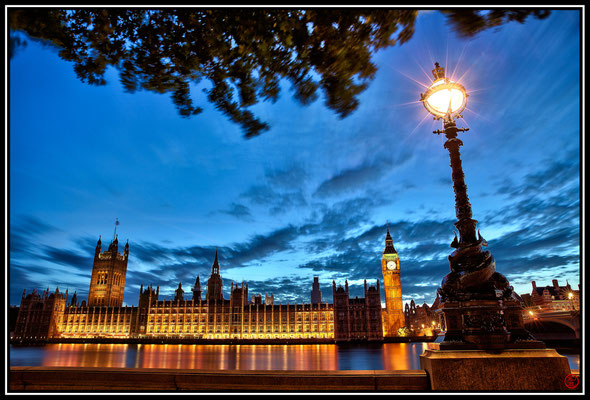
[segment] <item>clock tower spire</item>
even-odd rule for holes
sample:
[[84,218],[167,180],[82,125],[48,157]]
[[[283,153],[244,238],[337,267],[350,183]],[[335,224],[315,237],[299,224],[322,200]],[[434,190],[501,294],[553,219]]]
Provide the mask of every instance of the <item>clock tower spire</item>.
[[382,269],[384,281],[384,288],[386,308],[383,314],[383,327],[385,336],[397,336],[398,329],[404,326],[404,317],[402,305],[402,296],[400,274],[400,263],[398,254],[393,244],[393,240],[390,234],[387,222],[385,243],[385,247],[382,254]]

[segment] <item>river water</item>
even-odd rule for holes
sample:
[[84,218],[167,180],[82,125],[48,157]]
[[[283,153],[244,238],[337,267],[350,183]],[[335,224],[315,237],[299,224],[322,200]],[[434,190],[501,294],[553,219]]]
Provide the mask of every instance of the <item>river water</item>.
[[[140,368],[198,369],[213,370],[405,370],[420,369],[419,357],[426,348],[427,343],[382,343],[376,344],[341,345],[329,344],[273,345],[213,345],[141,344],[49,344],[42,346],[9,346],[10,366],[42,366]],[[560,350],[560,354],[567,356],[571,369],[580,369],[580,353],[575,351]]]

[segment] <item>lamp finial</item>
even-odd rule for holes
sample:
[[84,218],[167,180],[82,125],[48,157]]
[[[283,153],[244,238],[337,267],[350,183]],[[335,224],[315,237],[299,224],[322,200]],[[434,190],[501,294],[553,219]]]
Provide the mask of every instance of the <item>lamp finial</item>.
[[445,78],[445,70],[442,66],[441,68],[438,62],[435,62],[435,69],[432,70],[432,72],[436,80],[443,78]]

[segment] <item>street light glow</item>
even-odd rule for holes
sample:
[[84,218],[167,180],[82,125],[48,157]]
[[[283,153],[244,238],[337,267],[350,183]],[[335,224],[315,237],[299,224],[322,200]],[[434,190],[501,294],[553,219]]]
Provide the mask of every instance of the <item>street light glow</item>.
[[422,99],[426,109],[432,114],[437,117],[443,117],[448,114],[453,115],[459,113],[465,109],[467,95],[464,87],[459,83],[443,78],[435,81],[427,90]]
[[421,95],[421,100],[428,112],[435,116],[435,118],[450,117],[457,115],[466,108],[466,104],[467,94],[465,88],[459,83],[451,80],[445,76],[445,69],[436,62],[434,71],[432,71],[435,78],[434,82],[429,86],[425,93]]

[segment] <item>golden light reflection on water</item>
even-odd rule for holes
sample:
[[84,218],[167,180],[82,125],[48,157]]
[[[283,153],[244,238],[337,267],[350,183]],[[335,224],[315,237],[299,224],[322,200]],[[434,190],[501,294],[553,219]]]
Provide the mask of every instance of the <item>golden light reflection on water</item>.
[[[334,344],[266,345],[221,345],[109,344],[50,344],[40,347],[11,347],[10,362],[12,366],[37,366],[136,368],[200,369],[209,370],[403,370],[420,369],[419,357],[427,347],[427,343],[385,343],[381,344],[339,346]],[[567,354],[571,368],[579,368],[579,355]]]
[[231,370],[338,370],[338,359],[335,345],[302,345],[298,346],[278,345],[184,345],[182,351],[176,351],[171,353],[169,349],[160,345],[143,345],[142,350],[140,368],[210,369]]
[[402,370],[419,369],[419,357],[427,347],[427,343],[383,343],[383,370]]
[[43,366],[85,367],[114,367],[125,368],[128,352],[129,345],[124,344],[51,344],[45,346],[42,361]]

